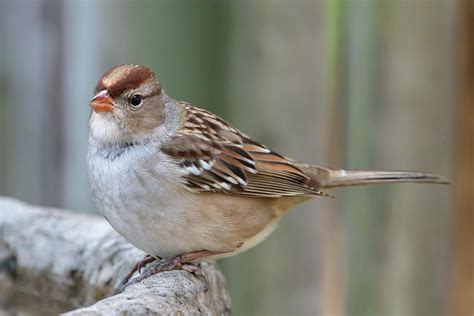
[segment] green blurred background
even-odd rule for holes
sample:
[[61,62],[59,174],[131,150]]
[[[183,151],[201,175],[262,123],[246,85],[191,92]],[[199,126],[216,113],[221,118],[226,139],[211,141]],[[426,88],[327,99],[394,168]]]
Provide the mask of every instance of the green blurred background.
[[[169,95],[213,111],[274,150],[296,159],[336,167],[382,169],[409,169],[439,173],[455,180],[452,186],[400,184],[375,187],[341,189],[332,193],[337,199],[320,199],[305,204],[289,213],[275,233],[264,242],[246,253],[219,262],[228,280],[235,315],[452,315],[474,310],[473,279],[469,264],[474,262],[474,236],[469,228],[458,224],[472,218],[472,202],[460,203],[459,199],[470,196],[458,183],[472,168],[473,161],[458,159],[472,156],[472,135],[461,128],[467,119],[472,124],[473,103],[468,117],[462,105],[472,101],[464,92],[474,88],[464,84],[465,47],[472,34],[466,31],[472,22],[465,13],[471,2],[450,0],[337,1],[97,1],[0,0],[0,194],[19,198],[31,203],[66,208],[80,212],[96,212],[90,198],[85,161],[88,134],[89,100],[96,82],[103,72],[115,65],[125,63],[143,64],[155,70]],[[467,231],[459,238],[458,230]]]

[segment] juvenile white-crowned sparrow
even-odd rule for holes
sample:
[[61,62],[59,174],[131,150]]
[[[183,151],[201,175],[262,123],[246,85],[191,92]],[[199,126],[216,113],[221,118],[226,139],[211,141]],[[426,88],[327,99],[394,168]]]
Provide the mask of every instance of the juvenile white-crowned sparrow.
[[446,179],[437,175],[407,171],[370,171],[336,170],[298,162],[278,154],[244,134],[216,115],[187,103],[174,100],[166,94],[152,71],[140,65],[120,65],[106,72],[97,84],[91,106],[88,164],[91,190],[97,207],[114,228],[128,241],[151,256],[135,266],[126,279],[141,265],[156,258],[167,258],[151,266],[136,278],[135,282],[157,272],[173,269],[186,263],[232,256],[253,247],[267,237],[275,228],[282,215],[289,209],[313,197],[327,195],[320,190],[343,186],[393,182],[420,182],[447,183]]

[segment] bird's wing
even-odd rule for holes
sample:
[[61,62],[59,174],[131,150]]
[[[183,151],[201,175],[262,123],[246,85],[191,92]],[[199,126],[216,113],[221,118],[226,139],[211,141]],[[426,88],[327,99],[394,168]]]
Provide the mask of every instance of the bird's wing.
[[188,187],[199,191],[218,192],[229,194],[259,197],[274,197],[312,195],[326,195],[315,189],[309,184],[311,179],[288,159],[272,151],[265,146],[254,141],[220,118],[209,112],[186,103],[181,103],[186,111],[183,127],[160,149],[172,158],[186,171],[185,182]]

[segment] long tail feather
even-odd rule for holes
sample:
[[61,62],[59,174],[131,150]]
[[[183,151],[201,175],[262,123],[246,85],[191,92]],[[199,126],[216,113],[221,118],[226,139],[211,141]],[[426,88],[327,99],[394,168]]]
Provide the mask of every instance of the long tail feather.
[[447,184],[450,182],[447,178],[434,174],[409,171],[384,171],[362,170],[335,170],[314,165],[304,164],[296,164],[300,169],[312,179],[311,185],[316,189],[369,184],[386,183],[398,183],[402,182],[425,183],[430,183]]

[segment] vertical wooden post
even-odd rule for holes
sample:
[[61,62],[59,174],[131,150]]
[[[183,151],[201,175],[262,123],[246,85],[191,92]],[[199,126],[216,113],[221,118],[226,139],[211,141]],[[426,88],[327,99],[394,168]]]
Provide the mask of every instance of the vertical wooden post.
[[453,224],[454,242],[453,287],[452,292],[453,315],[474,315],[474,204],[472,197],[474,190],[474,72],[474,1],[464,0],[461,5],[464,16],[462,20],[463,36],[462,46],[461,85],[461,100],[458,109],[456,157],[456,177],[455,182],[456,194],[455,199],[456,203]]
[[[231,15],[230,50],[228,92],[229,115],[224,116],[247,134],[277,151],[298,160],[320,162],[325,160],[323,146],[326,122],[326,109],[323,101],[323,61],[321,57],[324,47],[324,7],[326,3],[322,1],[257,1],[250,4],[242,2],[233,3]],[[245,315],[266,315],[317,314],[320,309],[321,259],[325,254],[320,252],[320,240],[323,227],[322,210],[327,208],[321,203],[335,204],[334,199],[316,199],[287,214],[276,231],[263,243],[250,251],[222,262],[225,267],[231,290],[235,313]]]
[[0,15],[2,35],[2,74],[5,85],[1,101],[3,120],[1,137],[2,147],[1,153],[3,169],[0,178],[2,185],[2,194],[18,197],[31,202],[59,207],[62,194],[60,167],[62,163],[61,155],[61,123],[59,119],[64,102],[60,77],[63,54],[61,40],[61,14],[62,2],[41,0],[30,2],[5,1],[1,3]]
[[[377,78],[378,61],[376,44],[378,27],[376,19],[376,11],[377,5],[375,1],[351,2],[348,9],[347,26],[347,48],[346,99],[344,103],[344,114],[341,119],[345,119],[344,135],[346,142],[344,167],[355,169],[368,169],[373,168],[376,130],[376,107],[380,78]],[[348,313],[357,315],[372,314],[380,314],[378,279],[382,269],[378,262],[381,240],[375,236],[381,236],[382,230],[379,219],[385,215],[377,209],[374,197],[379,189],[372,186],[350,189],[345,196],[344,202],[347,251],[346,269],[347,273],[346,300]]]
[[[343,55],[345,39],[345,25],[347,4],[343,1],[329,1],[326,5],[326,40],[325,67],[326,78],[325,95],[328,121],[326,129],[324,149],[328,160],[333,167],[343,165],[344,129],[342,117],[344,112],[343,66]],[[344,224],[341,211],[340,204],[331,203],[332,207],[327,202],[323,210],[323,222],[321,244],[322,262],[321,267],[321,315],[344,315],[344,264],[345,260],[344,253]]]

